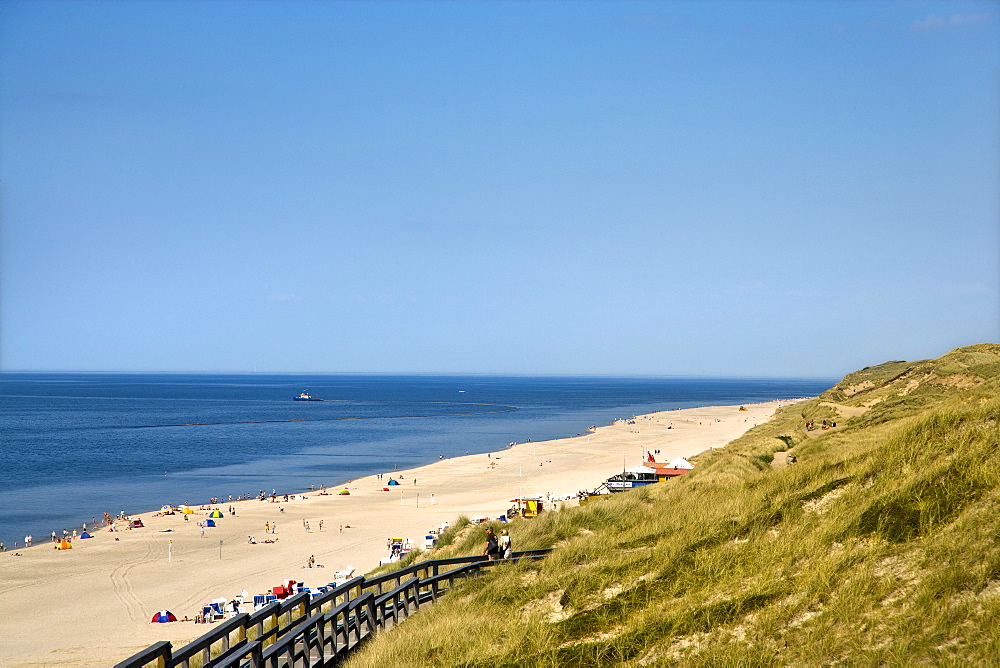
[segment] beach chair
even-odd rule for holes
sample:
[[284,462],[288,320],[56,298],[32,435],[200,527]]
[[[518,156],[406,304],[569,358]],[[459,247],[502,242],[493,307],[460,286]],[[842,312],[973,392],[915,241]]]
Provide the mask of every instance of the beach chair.
[[348,565],[342,570],[335,573],[335,580],[345,580],[349,579],[352,575],[356,569],[352,565]]
[[266,605],[266,595],[253,595],[253,606],[255,611],[258,610]]
[[207,622],[213,622],[219,620],[225,619],[225,615],[222,607],[217,603],[211,603],[202,607],[202,617]]
[[210,609],[211,607],[213,621],[225,619],[225,611],[226,599],[214,599],[210,604]]

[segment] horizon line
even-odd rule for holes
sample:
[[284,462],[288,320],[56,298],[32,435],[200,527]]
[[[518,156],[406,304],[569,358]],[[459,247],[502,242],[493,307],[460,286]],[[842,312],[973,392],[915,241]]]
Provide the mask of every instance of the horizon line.
[[426,376],[449,377],[510,377],[533,378],[612,378],[685,379],[784,379],[807,380],[826,380],[838,378],[843,376],[741,375],[677,374],[577,373],[478,372],[402,371],[269,371],[177,370],[54,370],[18,369],[16,370],[0,370],[0,376],[7,374],[67,374],[74,375],[97,374],[136,375],[142,374],[157,375],[235,375],[248,376],[259,375],[364,376]]

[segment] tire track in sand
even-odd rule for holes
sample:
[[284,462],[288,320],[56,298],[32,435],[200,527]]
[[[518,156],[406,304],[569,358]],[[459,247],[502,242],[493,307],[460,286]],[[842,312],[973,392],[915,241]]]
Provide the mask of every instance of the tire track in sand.
[[115,595],[123,605],[131,622],[137,622],[144,620],[146,615],[141,602],[137,596],[130,576],[135,567],[148,562],[152,560],[155,548],[149,536],[144,534],[143,539],[145,546],[145,554],[140,558],[126,562],[114,568],[109,575]]

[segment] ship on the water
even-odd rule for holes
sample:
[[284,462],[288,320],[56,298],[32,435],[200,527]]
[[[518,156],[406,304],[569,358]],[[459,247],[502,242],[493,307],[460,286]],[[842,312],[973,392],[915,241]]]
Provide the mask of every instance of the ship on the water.
[[296,401],[323,401],[323,399],[314,396],[306,392],[302,392],[297,396],[292,398]]

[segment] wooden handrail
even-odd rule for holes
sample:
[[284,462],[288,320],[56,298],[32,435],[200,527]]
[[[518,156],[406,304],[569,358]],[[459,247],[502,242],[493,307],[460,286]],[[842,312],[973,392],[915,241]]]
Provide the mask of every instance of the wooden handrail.
[[171,643],[168,641],[159,641],[122,662],[115,665],[115,668],[129,668],[135,666],[144,666],[155,661],[156,668],[165,668],[169,662],[171,657]]
[[[545,557],[553,550],[547,548],[515,552],[510,559],[489,561],[485,556],[459,557],[422,562],[370,579],[359,576],[314,597],[308,592],[299,593],[282,601],[275,601],[253,613],[240,613],[175,652],[168,641],[158,642],[117,664],[114,668],[141,668],[153,663],[156,668],[186,668],[194,656],[201,653],[204,668],[223,668],[248,662],[253,666],[263,666],[269,661],[277,665],[279,656],[289,655],[290,666],[314,649],[322,658],[327,656],[327,645],[331,644],[330,661],[355,648],[365,636],[385,627],[387,602],[392,601],[392,622],[398,624],[400,610],[404,619],[417,610],[422,602],[433,601],[442,593],[453,587],[456,579],[478,575],[484,567]],[[396,586],[388,592],[382,593],[382,584],[395,580]],[[210,656],[215,643],[221,643],[221,652],[214,659]],[[267,619],[274,620],[274,627],[266,631],[262,627]],[[239,632],[237,641],[230,643],[230,634]],[[330,603],[334,606],[324,614],[322,606]],[[356,632],[354,645],[350,639],[352,628]],[[255,637],[251,639],[248,632],[252,628],[256,629]],[[443,573],[441,567],[458,566]],[[265,648],[263,642],[273,638],[271,644]],[[340,596],[346,597],[342,603],[336,603]],[[424,573],[424,577],[414,576],[418,572]],[[355,589],[359,595],[349,597]],[[325,657],[320,665],[328,665]],[[368,631],[362,634],[362,624]]]

